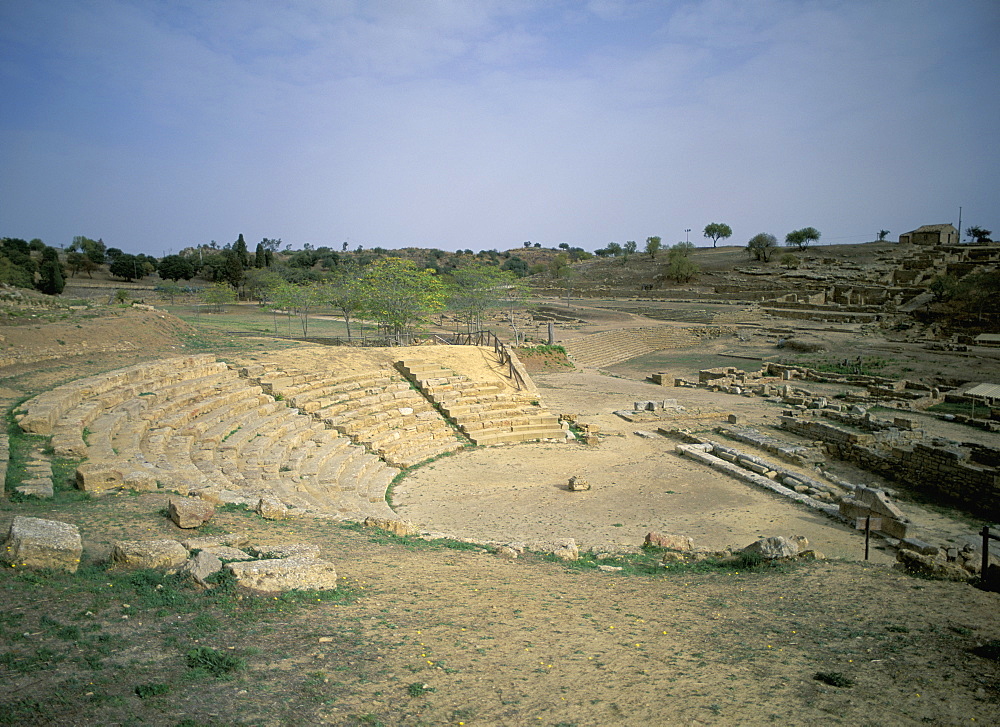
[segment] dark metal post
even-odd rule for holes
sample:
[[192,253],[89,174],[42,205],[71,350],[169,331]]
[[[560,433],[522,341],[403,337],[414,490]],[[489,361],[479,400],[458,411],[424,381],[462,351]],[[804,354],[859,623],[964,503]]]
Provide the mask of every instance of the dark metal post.
[[869,553],[870,531],[871,531],[870,527],[871,515],[865,517],[865,553],[864,560],[867,561],[869,560]]
[[989,551],[991,535],[989,527],[984,525],[981,534],[983,539],[982,546],[981,577],[981,584],[984,589],[989,590],[990,586],[988,581],[989,563]]

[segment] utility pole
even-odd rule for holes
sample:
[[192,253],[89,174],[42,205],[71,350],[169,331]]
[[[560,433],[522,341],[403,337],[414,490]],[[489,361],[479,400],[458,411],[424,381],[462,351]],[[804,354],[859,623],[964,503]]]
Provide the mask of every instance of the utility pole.
[[960,205],[959,210],[958,233],[958,242],[961,243],[962,239],[962,208]]
[[686,236],[685,243],[689,243],[689,234],[691,230],[691,228],[686,228],[685,231]]

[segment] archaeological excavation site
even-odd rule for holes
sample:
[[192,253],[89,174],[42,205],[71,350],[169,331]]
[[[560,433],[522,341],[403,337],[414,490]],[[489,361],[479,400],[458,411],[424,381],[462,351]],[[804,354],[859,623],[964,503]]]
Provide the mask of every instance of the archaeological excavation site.
[[298,311],[252,300],[209,305],[149,286],[75,276],[59,298],[0,287],[0,394],[8,420],[1,438],[0,670],[10,688],[0,701],[2,724],[343,725],[868,724],[1000,723],[1000,244],[958,244],[946,225],[927,225],[890,242],[805,247],[783,263],[749,260],[742,247],[696,248],[697,278],[672,283],[653,259],[575,261],[573,276],[534,274],[524,298],[471,320],[450,309],[436,311],[405,341],[321,307],[296,331]]

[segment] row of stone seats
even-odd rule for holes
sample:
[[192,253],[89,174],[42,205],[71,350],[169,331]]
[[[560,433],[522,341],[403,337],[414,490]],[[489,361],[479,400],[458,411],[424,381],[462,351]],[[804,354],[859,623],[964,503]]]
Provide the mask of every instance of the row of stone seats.
[[633,358],[669,348],[681,348],[695,346],[701,339],[688,329],[671,326],[652,327],[607,331],[564,340],[562,344],[570,357],[577,365],[596,368],[613,365]]
[[454,451],[464,446],[448,423],[418,391],[413,389],[403,376],[387,365],[375,366],[364,372],[333,375],[293,370],[289,366],[279,367],[275,364],[263,363],[245,367],[246,374],[272,394],[279,396],[352,440],[380,456],[395,467],[406,468],[447,452]]
[[88,458],[78,470],[78,482],[84,489],[97,490],[124,485],[148,490],[160,486],[223,501],[254,503],[256,498],[272,494],[299,511],[354,518],[374,517],[395,518],[384,499],[386,489],[398,472],[319,421],[275,399],[212,356],[179,358],[135,367],[67,384],[26,402],[18,422],[29,430],[47,429],[60,443],[57,453]]
[[428,398],[432,400],[476,445],[491,445],[551,438],[565,440],[566,436],[557,418],[540,406],[539,402],[523,395],[509,394],[494,384],[474,381],[438,364],[422,360],[405,360],[397,364]]

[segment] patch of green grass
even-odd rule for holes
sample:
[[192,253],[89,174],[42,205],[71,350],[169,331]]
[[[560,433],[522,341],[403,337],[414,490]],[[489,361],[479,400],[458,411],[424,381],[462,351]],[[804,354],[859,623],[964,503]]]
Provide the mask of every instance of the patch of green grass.
[[221,677],[246,668],[246,663],[244,659],[207,647],[202,646],[189,650],[186,655],[186,662],[189,669],[205,672],[217,678]]
[[407,694],[411,697],[418,697],[430,692],[435,692],[436,689],[424,683],[419,682],[415,682],[407,685]]
[[156,683],[150,684],[141,684],[136,686],[133,691],[141,699],[145,699],[151,697],[164,695],[170,693],[171,688],[168,684]]

